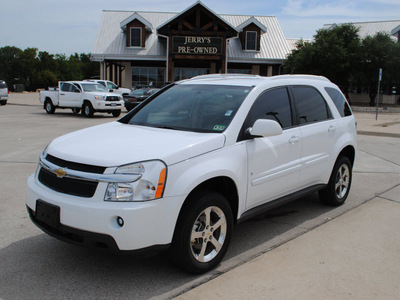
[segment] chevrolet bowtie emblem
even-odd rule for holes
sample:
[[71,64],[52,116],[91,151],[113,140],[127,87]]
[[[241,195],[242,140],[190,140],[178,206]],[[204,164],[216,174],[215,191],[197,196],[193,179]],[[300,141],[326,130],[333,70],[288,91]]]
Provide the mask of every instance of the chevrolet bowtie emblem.
[[60,168],[56,170],[54,170],[54,172],[57,176],[59,178],[63,178],[67,173],[64,169]]

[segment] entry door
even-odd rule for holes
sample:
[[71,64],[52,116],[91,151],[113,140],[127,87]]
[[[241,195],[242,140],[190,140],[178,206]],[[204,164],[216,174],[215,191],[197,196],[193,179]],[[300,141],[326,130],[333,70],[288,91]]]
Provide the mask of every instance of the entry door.
[[250,209],[254,207],[278,198],[283,195],[289,193],[298,189],[301,166],[301,133],[299,127],[293,127],[293,120],[291,107],[286,86],[264,92],[256,101],[253,106],[246,121],[249,124],[254,124],[255,120],[260,119],[271,119],[277,121],[283,129],[283,134],[276,136],[263,138],[259,137],[246,141],[248,160],[248,193],[246,209]]

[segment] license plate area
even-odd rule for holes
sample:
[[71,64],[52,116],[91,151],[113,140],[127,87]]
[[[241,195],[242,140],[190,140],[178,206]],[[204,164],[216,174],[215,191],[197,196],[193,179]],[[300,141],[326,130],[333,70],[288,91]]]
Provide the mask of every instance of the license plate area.
[[46,202],[41,200],[37,200],[36,203],[36,208],[35,215],[36,219],[54,228],[55,228],[59,227],[60,223],[60,207],[57,206]]

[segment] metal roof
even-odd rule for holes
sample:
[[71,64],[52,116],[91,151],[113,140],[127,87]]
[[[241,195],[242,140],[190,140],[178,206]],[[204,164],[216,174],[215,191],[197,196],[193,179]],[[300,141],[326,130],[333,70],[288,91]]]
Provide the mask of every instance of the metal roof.
[[339,25],[347,24],[351,24],[358,28],[359,30],[358,35],[359,33],[360,38],[364,38],[368,36],[372,36],[379,32],[382,32],[391,35],[393,30],[400,25],[400,20],[394,20],[390,21],[385,21],[363,22],[350,23],[334,24],[325,24],[322,29],[329,29]]
[[[145,12],[123,11],[117,11],[105,10],[102,14],[94,46],[91,53],[94,60],[98,61],[103,59],[130,60],[166,60],[166,39],[159,37],[154,29],[148,36],[146,42],[146,47],[142,49],[138,49],[126,47],[126,39],[125,35],[121,29],[121,24],[133,15],[144,19],[150,23],[153,29],[158,28],[181,13]],[[290,53],[291,49],[284,35],[276,17],[270,16],[219,15],[217,16],[231,25],[236,28],[250,19],[255,19],[267,29],[261,36],[261,51],[243,51],[239,38],[233,38],[229,40],[228,49],[228,62],[248,62],[252,63],[259,62],[281,62]]]

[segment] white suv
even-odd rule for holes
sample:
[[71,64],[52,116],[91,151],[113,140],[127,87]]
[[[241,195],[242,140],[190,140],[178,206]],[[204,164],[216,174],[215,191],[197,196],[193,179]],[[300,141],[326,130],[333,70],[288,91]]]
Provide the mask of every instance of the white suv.
[[313,76],[280,76],[265,78],[257,76],[205,75],[170,85],[144,102],[118,121],[86,129],[57,138],[41,154],[37,172],[28,179],[27,208],[33,222],[50,235],[69,242],[119,251],[127,251],[157,247],[168,247],[173,261],[187,271],[197,273],[208,271],[221,261],[226,252],[231,239],[233,225],[280,204],[318,190],[322,202],[332,205],[342,205],[349,194],[356,146],[356,121],[343,95],[338,87],[325,78]]

